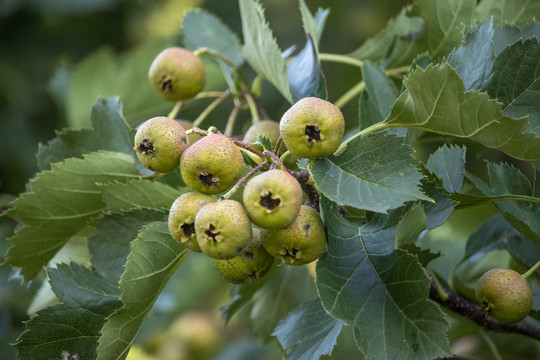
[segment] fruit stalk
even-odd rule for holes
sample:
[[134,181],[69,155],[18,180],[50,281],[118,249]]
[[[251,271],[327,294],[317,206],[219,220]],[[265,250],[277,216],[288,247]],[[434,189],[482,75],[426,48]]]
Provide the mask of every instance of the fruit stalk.
[[539,260],[536,264],[531,267],[528,271],[523,274],[522,273],[522,278],[526,279],[529,276],[535,272],[540,266],[540,262]]

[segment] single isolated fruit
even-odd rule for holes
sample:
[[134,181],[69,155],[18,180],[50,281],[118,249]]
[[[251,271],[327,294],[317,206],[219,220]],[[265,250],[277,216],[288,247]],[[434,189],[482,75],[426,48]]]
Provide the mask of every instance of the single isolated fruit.
[[269,254],[264,249],[260,237],[260,230],[256,228],[252,228],[253,240],[245,249],[241,251],[240,255],[228,260],[216,260],[216,267],[218,271],[227,282],[235,284],[242,284],[251,282],[259,279],[265,275],[271,267],[275,258]]
[[266,229],[277,229],[284,228],[292,224],[298,215],[302,202],[302,190],[300,185],[294,177],[285,171],[274,169],[255,176],[246,184],[243,194],[243,202],[247,212],[252,222],[259,227]]
[[482,275],[478,281],[476,287],[476,295],[477,299],[482,305],[482,309],[486,311],[491,317],[502,323],[509,324],[518,322],[525,318],[529,313],[532,307],[533,298],[531,290],[526,280],[517,272],[513,270],[504,268],[494,268]]
[[242,153],[238,148],[227,136],[220,134],[210,134],[189,147],[182,155],[180,161],[180,167],[181,175],[185,183],[194,190],[207,194],[217,194],[225,191],[229,189],[241,178],[243,170],[244,164]]
[[178,47],[170,47],[159,53],[152,63],[149,70],[148,77],[151,83],[154,87],[166,100],[173,101],[181,101],[192,97],[201,92],[205,84],[205,71],[203,63],[197,55],[186,49]]
[[168,220],[168,226],[170,234],[176,241],[185,246],[192,251],[201,252],[200,246],[197,241],[194,222],[196,215],[201,208],[207,204],[216,201],[211,196],[195,192],[190,192],[181,195],[174,201],[170,209]]
[[140,162],[149,169],[159,173],[165,173],[169,172],[178,166],[181,155],[189,146],[188,138],[183,127],[174,120],[166,117],[155,117],[143,123],[137,130],[134,140],[134,149]]
[[315,97],[308,97],[300,100],[285,112],[280,121],[280,130],[284,143],[291,152],[301,158],[306,158],[313,159],[330,155],[340,146],[344,133],[344,119],[342,113],[336,106],[329,102]]
[[326,236],[324,226],[318,212],[309,206],[301,205],[300,211],[294,222],[288,228],[273,230],[262,230],[261,236],[265,250],[270,254],[284,263],[291,265],[301,265],[309,263],[317,259],[326,249]]
[[243,206],[238,202],[234,200],[225,200],[211,203],[210,203],[201,208],[195,218],[195,229],[198,243],[203,253],[214,259],[230,259],[239,255],[244,248],[252,241],[252,232],[250,220]]

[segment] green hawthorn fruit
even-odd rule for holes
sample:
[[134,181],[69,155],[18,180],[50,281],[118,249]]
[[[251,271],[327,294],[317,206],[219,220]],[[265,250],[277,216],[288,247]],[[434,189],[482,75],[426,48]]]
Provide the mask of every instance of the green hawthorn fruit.
[[[204,136],[198,133],[193,132],[188,135],[188,139],[189,143],[190,146],[195,143],[199,140],[203,138]],[[186,131],[193,128],[193,124],[191,121],[187,120],[182,120],[178,119],[174,121],[177,121]]]
[[260,237],[260,230],[256,228],[252,228],[253,240],[245,249],[241,251],[240,255],[228,260],[216,260],[216,267],[218,271],[226,281],[235,284],[239,284],[248,283],[252,281],[257,280],[264,276],[272,266],[274,258],[264,250]]
[[309,263],[317,259],[326,249],[326,236],[324,226],[318,212],[309,206],[302,205],[299,213],[296,219],[289,227],[282,229],[262,230],[261,236],[265,250],[270,254],[284,263],[291,265],[301,265]]
[[493,318],[502,323],[509,324],[518,322],[525,318],[529,313],[532,307],[533,298],[531,290],[526,280],[517,272],[511,269],[499,268],[494,268],[482,275],[478,281],[476,287],[476,296],[478,301],[482,304],[482,308]]
[[263,136],[269,139],[274,147],[280,135],[279,123],[271,120],[260,120],[255,123],[249,127],[244,136],[243,142],[253,146],[257,149],[262,151],[263,149],[262,145],[256,142],[258,136]]
[[242,154],[238,148],[227,136],[220,134],[211,134],[198,141],[187,149],[182,155],[180,161],[180,169],[183,180],[188,186],[197,191],[207,194],[217,194],[225,191],[229,189],[241,178],[243,170],[244,162]]
[[165,173],[169,172],[178,166],[181,155],[189,145],[187,136],[183,127],[172,119],[165,117],[155,117],[143,123],[137,130],[134,140],[134,149],[140,162],[149,169],[159,173]]
[[196,215],[201,208],[207,204],[216,201],[211,196],[204,194],[194,192],[190,192],[181,195],[174,201],[170,209],[168,220],[168,226],[170,234],[176,241],[185,246],[192,251],[201,252],[200,246],[197,241],[194,222]]
[[309,97],[300,100],[285,112],[280,121],[280,130],[284,143],[291,152],[301,158],[305,158],[314,159],[331,155],[340,146],[344,133],[344,119],[342,113],[336,106],[329,102],[315,97]]
[[243,194],[243,202],[247,212],[252,222],[259,227],[266,229],[277,229],[284,228],[292,224],[298,215],[302,202],[302,190],[300,185],[294,177],[285,171],[274,169],[255,176],[246,184]]
[[252,232],[250,220],[243,206],[238,202],[234,200],[225,200],[211,203],[209,203],[200,209],[195,218],[195,229],[199,245],[203,253],[215,259],[230,259],[239,255],[244,248],[249,244],[252,238]]
[[173,101],[181,101],[192,97],[201,92],[205,84],[205,71],[203,63],[197,55],[186,49],[178,47],[170,47],[159,53],[152,63],[149,69],[148,77],[151,83],[154,87],[166,100]]

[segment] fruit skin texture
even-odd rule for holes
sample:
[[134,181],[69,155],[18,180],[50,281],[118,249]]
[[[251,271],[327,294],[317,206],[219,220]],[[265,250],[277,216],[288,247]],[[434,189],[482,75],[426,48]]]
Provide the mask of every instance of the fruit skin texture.
[[201,208],[207,204],[216,201],[211,196],[195,192],[190,192],[181,195],[174,201],[170,209],[168,219],[168,226],[171,236],[179,243],[183,245],[192,251],[201,252],[200,246],[197,241],[194,224],[196,215]]
[[241,178],[243,170],[244,162],[241,151],[237,147],[227,136],[220,134],[211,134],[198,141],[187,149],[182,155],[180,161],[180,167],[181,175],[185,183],[194,190],[207,194],[217,194],[229,189]]
[[329,102],[315,97],[308,97],[300,100],[285,112],[280,121],[280,131],[284,142],[288,149],[295,155],[302,158],[314,159],[331,155],[339,146],[343,138],[345,125],[343,116],[340,110],[336,106]]
[[174,120],[166,117],[155,117],[144,122],[137,130],[134,140],[134,149],[140,162],[147,168],[159,173],[166,173],[171,171],[178,166],[181,155],[189,146],[188,138],[183,127]]
[[531,290],[527,282],[520,274],[513,270],[502,268],[494,268],[482,275],[478,281],[476,287],[476,296],[478,300],[483,306],[483,310],[486,310],[491,317],[502,323],[509,324],[518,322],[525,318],[531,310],[533,299]]
[[306,205],[302,205],[299,214],[293,223],[287,228],[275,230],[262,230],[261,236],[265,250],[270,254],[284,263],[291,265],[301,265],[309,263],[318,258],[326,249],[326,236],[324,226],[318,212],[312,208]]
[[192,97],[201,92],[205,84],[205,71],[203,63],[197,55],[186,49],[178,47],[170,47],[159,53],[153,61],[149,69],[148,77],[150,82],[154,87],[166,100],[173,101],[181,101]]
[[219,202],[209,203],[200,209],[195,218],[195,227],[198,243],[203,253],[214,259],[230,259],[239,255],[242,250],[252,241],[252,230],[250,221],[244,207],[238,202],[234,200],[224,200]]
[[221,275],[227,282],[235,284],[242,284],[251,282],[259,279],[265,275],[271,267],[274,261],[274,257],[269,254],[264,250],[260,237],[260,230],[256,228],[252,228],[253,240],[245,249],[241,251],[240,255],[228,260],[216,260],[216,268]]
[[300,185],[294,177],[285,171],[274,169],[255,176],[246,184],[243,194],[243,202],[247,212],[252,222],[259,227],[266,229],[280,229],[291,225],[298,215],[302,202],[302,190]]

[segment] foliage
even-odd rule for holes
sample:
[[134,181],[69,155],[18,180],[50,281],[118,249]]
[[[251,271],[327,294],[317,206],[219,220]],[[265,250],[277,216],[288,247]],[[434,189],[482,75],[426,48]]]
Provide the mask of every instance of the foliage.
[[[272,341],[286,360],[339,358],[344,352],[365,359],[428,359],[455,356],[486,356],[481,347],[461,354],[453,344],[467,335],[478,336],[487,341],[495,359],[512,353],[512,345],[483,330],[487,322],[463,320],[470,314],[449,311],[444,301],[445,290],[464,304],[474,303],[473,285],[486,269],[510,266],[523,274],[540,260],[540,184],[536,162],[540,161],[540,28],[540,5],[533,1],[416,0],[388,22],[387,26],[348,55],[325,53],[321,42],[333,9],[310,10],[304,0],[299,0],[299,16],[305,35],[298,49],[281,50],[259,0],[238,0],[242,37],[231,30],[238,24],[228,24],[207,10],[197,8],[186,13],[181,27],[182,45],[202,57],[211,80],[201,94],[178,104],[168,103],[153,93],[145,77],[153,56],[171,43],[169,39],[143,47],[119,63],[107,49],[96,53],[76,68],[64,100],[69,126],[46,144],[40,144],[36,157],[39,171],[30,181],[26,191],[12,201],[3,218],[17,223],[2,261],[28,283],[44,277],[57,302],[32,314],[15,344],[20,359],[129,359],[131,345],[145,341],[143,327],[159,315],[159,307],[178,277],[197,276],[193,287],[207,285],[190,267],[196,261],[203,275],[216,272],[170,235],[166,220],[169,208],[177,197],[192,190],[184,184],[177,168],[168,174],[156,174],[140,165],[132,146],[136,128],[143,120],[170,111],[169,116],[190,119],[203,135],[219,131],[234,139],[244,154],[243,181],[220,197],[242,201],[241,184],[257,171],[286,165],[302,186],[308,203],[319,211],[326,230],[327,248],[316,264],[298,267],[275,264],[265,277],[251,283],[232,286],[228,303],[213,302],[214,309],[221,305],[222,319],[231,327],[248,324],[259,340]],[[274,144],[263,135],[252,145],[236,141],[250,124],[269,116],[264,106],[266,94],[275,92],[284,108],[305,97],[334,98],[338,108],[355,101],[358,112],[346,115],[346,137],[333,155],[312,160],[291,161],[289,152],[272,152]],[[533,310],[524,322],[496,330],[519,333],[514,342],[539,354],[540,339],[540,270],[534,268],[526,278],[534,292]],[[360,68],[356,85],[341,94],[330,93],[329,82],[342,80],[326,69],[326,62]],[[60,251],[76,238],[86,240],[90,258],[82,264],[58,258]],[[250,342],[221,353],[219,359],[266,356],[273,351]],[[468,226],[455,225],[455,218],[470,209],[488,210],[490,217],[471,215]],[[210,291],[223,295],[223,288],[210,282],[199,302],[211,300]],[[425,239],[444,242],[437,250]],[[441,271],[441,259],[453,269]],[[190,297],[189,288],[182,288],[182,297]],[[228,101],[233,105],[226,110],[220,103]],[[209,114],[220,111],[218,122]],[[95,100],[95,89],[104,95]]]

